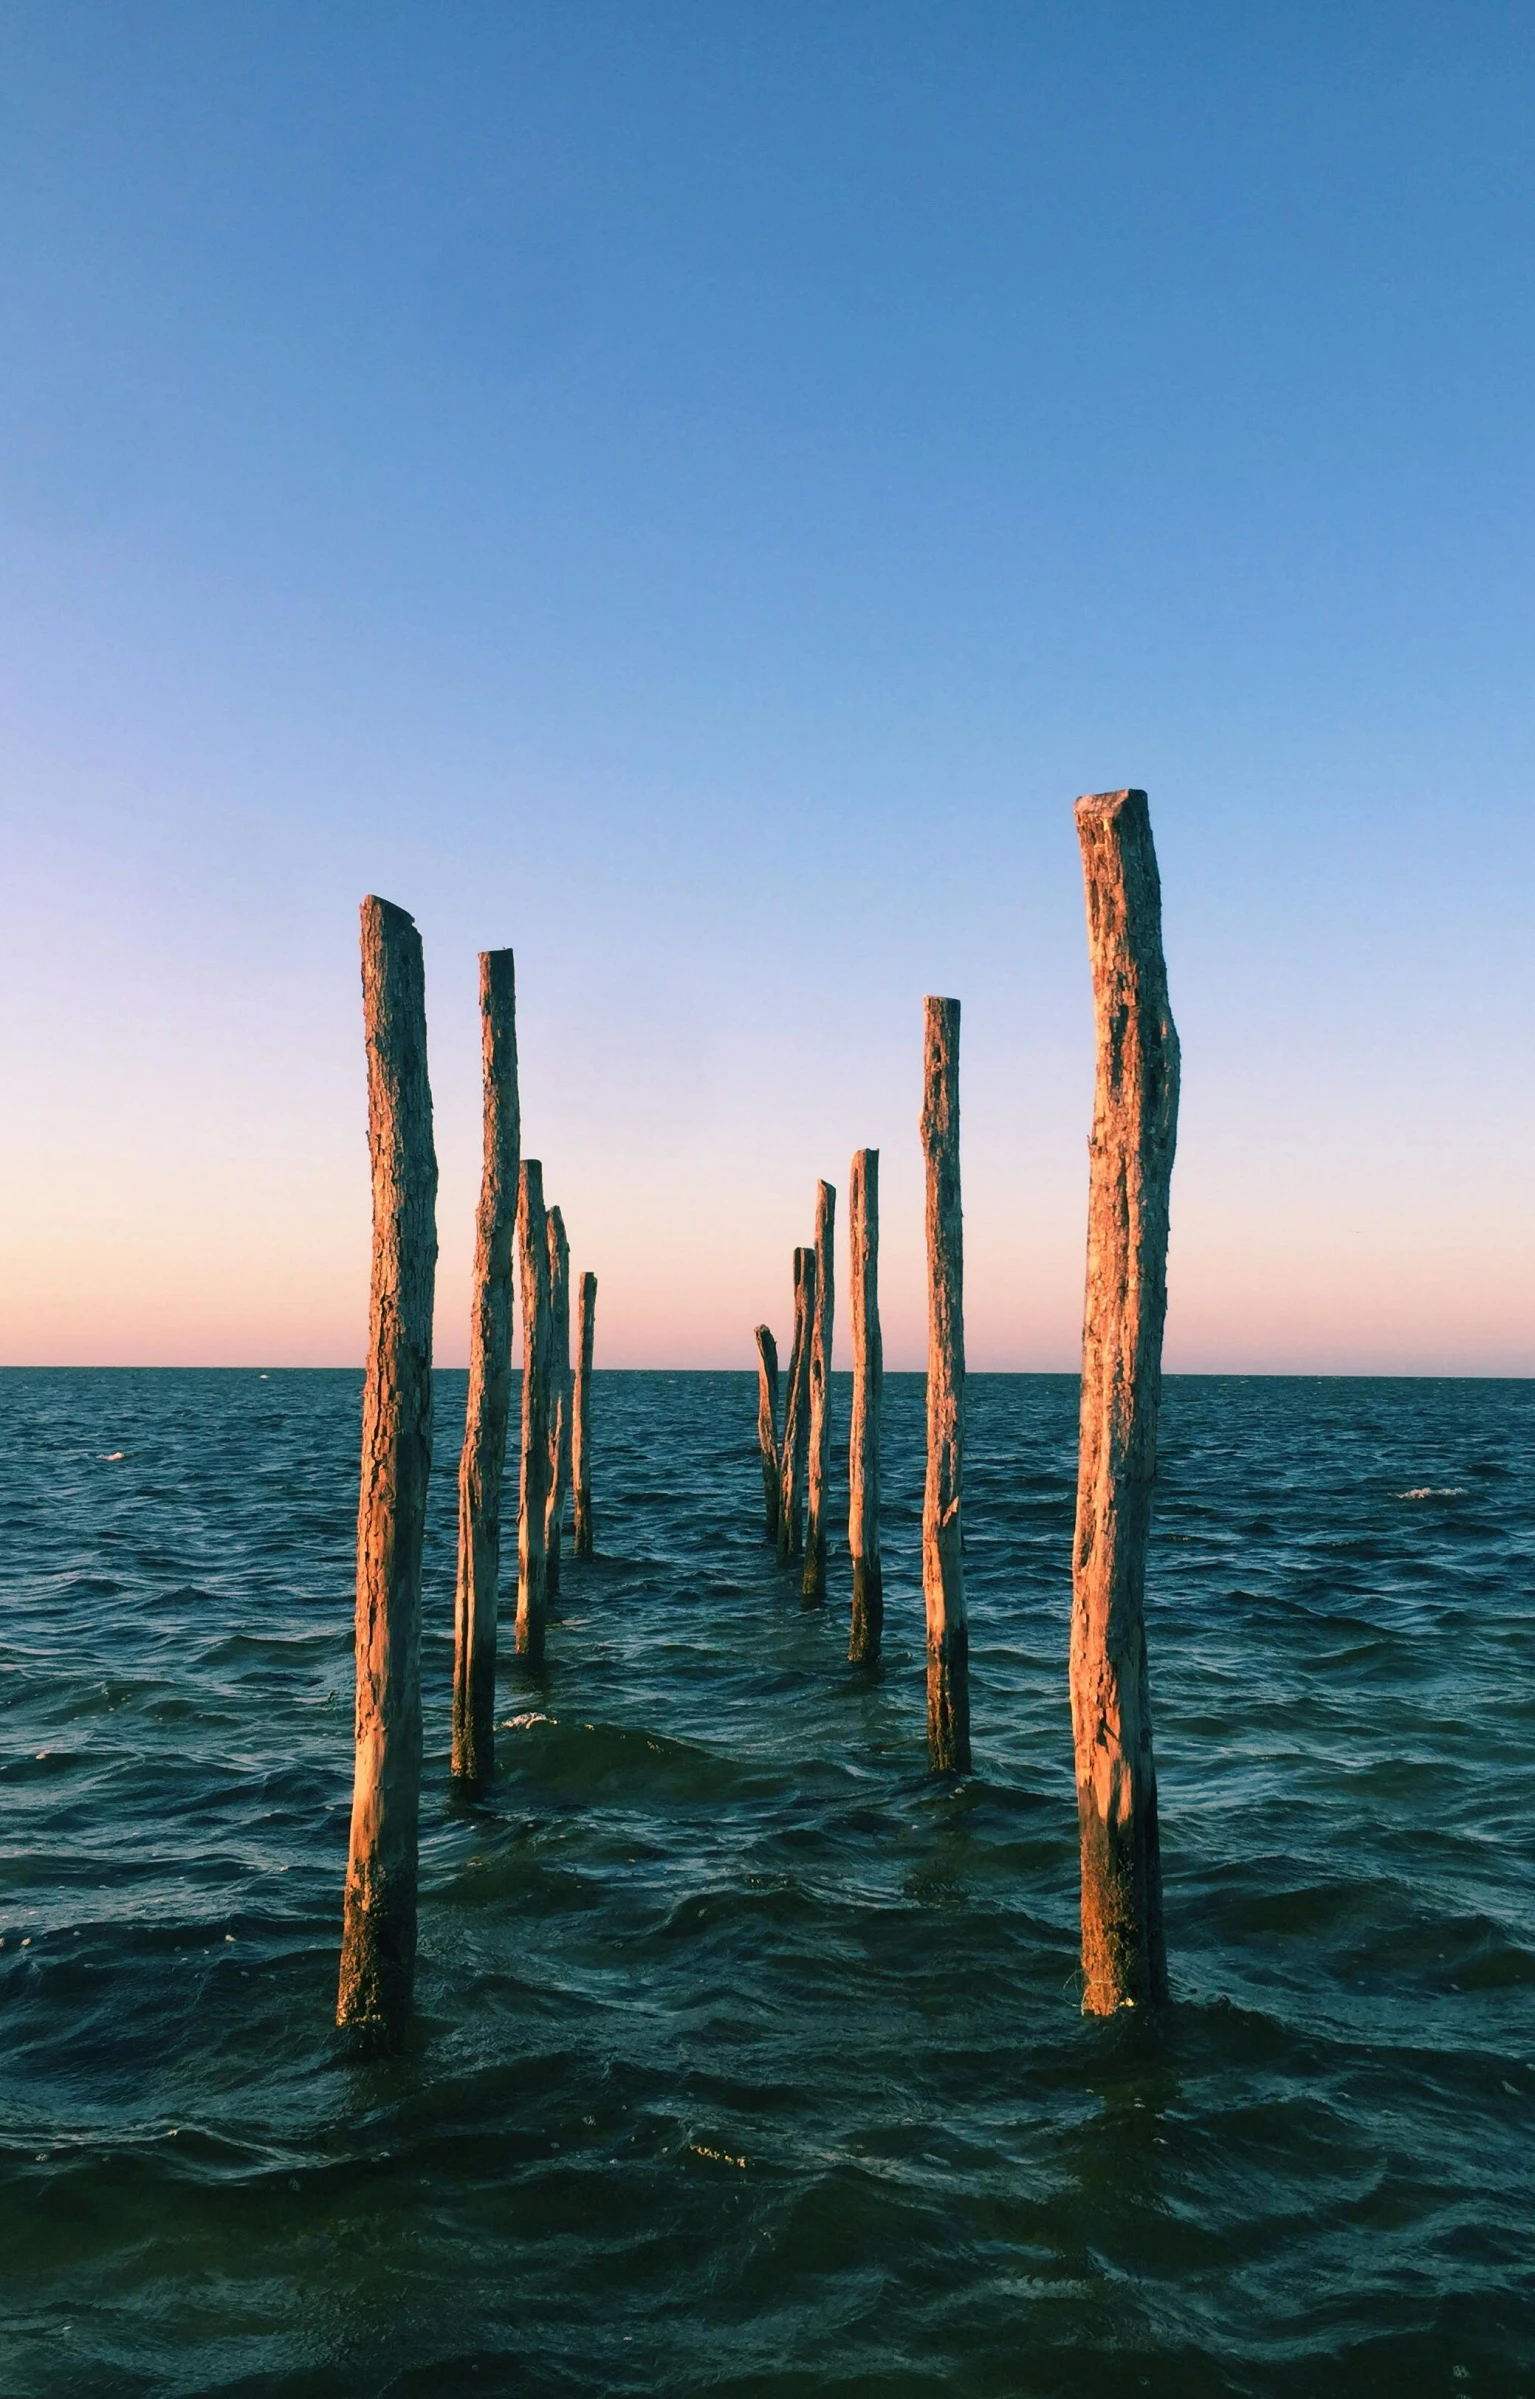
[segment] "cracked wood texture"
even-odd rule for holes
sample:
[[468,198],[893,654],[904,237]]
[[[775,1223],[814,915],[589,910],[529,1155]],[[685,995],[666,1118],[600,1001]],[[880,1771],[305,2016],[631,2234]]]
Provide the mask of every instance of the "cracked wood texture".
[[384,2047],[396,2045],[410,2014],[416,1953],[418,1821],[422,1741],[420,1670],[421,1562],[432,1440],[431,1338],[437,1245],[435,1219],[437,1175],[427,1063],[423,952],[419,933],[407,912],[371,896],[361,906],[361,936],[373,1217],[368,1355],[364,1391],[357,1553],[355,1766],[336,2021]]
[[959,1056],[960,1002],[930,995],[925,1001],[924,1088],[921,1131],[926,1167],[925,1223],[928,1276],[927,1459],[923,1516],[923,1578],[927,1625],[929,1760],[934,1771],[969,1772],[971,1761],[968,1679],[968,1639],[965,1610],[961,1515],[964,1406],[963,1260],[960,1172]]
[[572,1413],[573,1556],[587,1558],[595,1554],[591,1499],[591,1438],[590,1415],[597,1276],[588,1270],[581,1275],[578,1290],[577,1346]]
[[783,1434],[780,1449],[780,1496],[777,1557],[785,1565],[801,1555],[803,1536],[803,1505],[808,1448],[810,1351],[815,1292],[815,1254],[810,1248],[796,1248],[793,1261],[794,1331],[786,1392]]
[[878,1659],[882,1642],[883,1594],[879,1531],[880,1416],[882,1392],[882,1344],[878,1306],[879,1152],[862,1148],[851,1160],[849,1187],[850,1301],[853,1356],[853,1382],[849,1448],[849,1544],[852,1561],[852,1598],[849,1661],[870,1665]]
[[518,1245],[524,1354],[519,1489],[518,1586],[515,1643],[517,1653],[535,1667],[543,1663],[547,1598],[545,1527],[549,1477],[549,1442],[551,1422],[551,1363],[553,1340],[547,1217],[544,1204],[541,1161],[523,1159],[519,1176]]
[[1092,1126],[1070,1673],[1081,1850],[1083,2012],[1104,2014],[1165,1999],[1166,1979],[1156,1794],[1143,1603],[1159,1402],[1170,1197],[1179,1089],[1179,1045],[1170,1012],[1161,934],[1160,886],[1145,792],[1128,790],[1080,798],[1075,813],[1083,858],[1096,1030],[1097,1074]]
[[771,1544],[776,1543],[779,1517],[779,1465],[777,1432],[779,1365],[775,1338],[767,1325],[761,1324],[754,1330],[759,1362],[759,1398],[757,1427],[762,1466],[764,1493],[765,1539]]
[[815,1251],[815,1295],[810,1348],[809,1389],[810,1406],[807,1489],[807,1517],[802,1597],[809,1606],[824,1605],[826,1566],[825,1516],[831,1433],[830,1378],[834,1325],[834,1255],[835,1189],[824,1180],[818,1182]]
[[563,1516],[571,1469],[571,1409],[572,1387],[570,1344],[569,1246],[560,1209],[553,1205],[547,1211],[547,1230],[551,1309],[549,1472],[545,1529],[546,1577],[548,1595],[555,1596],[559,1589]]
[[476,1224],[466,1429],[460,1464],[451,1771],[456,1779],[476,1785],[489,1781],[494,1771],[494,1720],[502,1498],[512,1389],[513,1250],[520,1156],[520,1120],[515,1023],[514,952],[505,949],[480,954],[484,1127],[482,1180]]

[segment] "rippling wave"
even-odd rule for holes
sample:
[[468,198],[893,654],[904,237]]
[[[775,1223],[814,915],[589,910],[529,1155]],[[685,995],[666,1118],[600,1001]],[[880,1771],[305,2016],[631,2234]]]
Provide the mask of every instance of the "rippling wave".
[[351,1590],[360,1378],[342,1373],[9,1372],[1,1376],[0,2237],[6,2394],[721,2393],[740,2399],[1392,2393],[1535,2393],[1529,2259],[1535,2166],[1535,1390],[1523,1383],[1176,1378],[1168,1384],[1149,1618],[1174,2007],[1164,2025],[1084,2022],[1076,2004],[1074,1811],[1065,1677],[1076,1387],[1069,1377],[972,1377],[966,1495],[977,1773],[958,1785],[925,1774],[919,1561],[922,1383],[887,1380],[884,1669],[846,1666],[846,1561],[825,1612],[807,1611],[761,1541],[752,1376],[603,1373],[595,1382],[598,1558],[569,1564],[542,1680],[503,1663],[496,1788],[470,1805],[447,1788],[455,1461],[465,1378],[442,1373],[429,1561],[419,2026],[407,2056],[358,2065],[331,2033],[350,1784]]

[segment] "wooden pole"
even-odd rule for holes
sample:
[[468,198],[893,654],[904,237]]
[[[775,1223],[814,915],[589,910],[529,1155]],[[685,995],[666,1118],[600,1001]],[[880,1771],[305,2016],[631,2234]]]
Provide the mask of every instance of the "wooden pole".
[[484,1154],[476,1231],[466,1428],[460,1463],[451,1772],[456,1779],[476,1785],[489,1781],[494,1771],[494,1721],[502,1494],[511,1399],[513,1310],[512,1265],[520,1144],[513,951],[505,949],[480,955],[484,1114]]
[[776,1342],[769,1326],[762,1324],[756,1328],[755,1336],[759,1359],[758,1435],[764,1486],[765,1539],[771,1544],[776,1544],[780,1504],[777,1426],[779,1369]]
[[810,1350],[809,1394],[810,1398],[806,1544],[802,1596],[807,1605],[824,1605],[826,1561],[825,1516],[830,1449],[830,1383],[834,1322],[834,1245],[835,1189],[823,1180],[817,1186],[815,1261],[816,1269],[815,1299]]
[[543,1662],[547,1595],[546,1508],[548,1498],[552,1322],[547,1224],[540,1161],[523,1159],[519,1179],[518,1240],[524,1354],[520,1467],[519,1563],[516,1635],[516,1651],[536,1667]]
[[794,1333],[786,1391],[784,1425],[780,1454],[780,1496],[777,1556],[784,1565],[799,1557],[802,1551],[804,1486],[808,1447],[810,1350],[815,1287],[815,1253],[809,1248],[797,1248],[794,1253]]
[[551,1597],[559,1591],[563,1513],[570,1480],[571,1452],[571,1394],[569,1260],[569,1244],[559,1207],[550,1207],[546,1214],[551,1302],[551,1339],[549,1457],[549,1479],[546,1507],[545,1543],[548,1593]]
[[417,1938],[417,1848],[422,1736],[420,1674],[421,1560],[432,1443],[431,1347],[436,1254],[436,1167],[427,1061],[422,943],[409,914],[373,896],[360,909],[373,1217],[368,1360],[364,1383],[356,1590],[355,1771],[336,2021],[392,2046],[410,2014]]
[[960,1002],[931,996],[925,1000],[925,1073],[921,1131],[926,1163],[926,1241],[928,1268],[927,1460],[923,1520],[923,1576],[927,1624],[929,1757],[934,1771],[968,1772],[971,1764],[968,1677],[968,1641],[964,1593],[961,1517],[964,1394],[963,1267],[960,1178],[959,1057]]
[[574,1500],[573,1555],[585,1558],[595,1554],[591,1506],[590,1394],[593,1357],[597,1276],[589,1270],[581,1275],[578,1290],[578,1332],[572,1415],[572,1477]]
[[1083,2011],[1098,2014],[1164,2000],[1167,1990],[1156,1794],[1143,1603],[1158,1416],[1170,1197],[1179,1089],[1179,1046],[1169,1007],[1161,931],[1160,886],[1146,795],[1134,789],[1081,797],[1074,810],[1083,856],[1097,1045],[1097,1073],[1092,1127],[1070,1674],[1081,1846]]
[[861,1148],[851,1160],[849,1190],[850,1298],[853,1357],[853,1387],[849,1451],[849,1537],[853,1580],[849,1662],[871,1665],[878,1660],[882,1643],[883,1593],[879,1530],[880,1416],[882,1393],[882,1344],[878,1306],[879,1152]]

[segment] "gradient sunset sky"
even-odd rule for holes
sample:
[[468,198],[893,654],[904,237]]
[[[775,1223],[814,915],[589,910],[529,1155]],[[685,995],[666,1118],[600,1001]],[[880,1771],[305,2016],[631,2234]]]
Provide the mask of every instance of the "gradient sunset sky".
[[0,757],[7,905],[0,969],[0,1359],[14,1363],[359,1363],[367,1314],[368,1198],[356,908],[374,890],[412,910],[424,934],[441,1174],[439,1363],[463,1362],[479,1128],[476,950],[510,942],[518,954],[524,1138],[600,1286],[599,1363],[749,1366],[760,1316],[787,1338],[790,1253],[859,1144],[882,1150],[887,1362],[922,1362],[919,1073],[924,992],[961,997],[968,1352],[974,1368],[1075,1367],[1093,1059],[1073,797],[1133,782],[1150,790],[1185,1071],[1166,1360],[1171,1369],[1535,1372],[1531,636],[1535,605],[1535,18],[1525,6],[797,0],[328,6],[27,0],[0,10]]

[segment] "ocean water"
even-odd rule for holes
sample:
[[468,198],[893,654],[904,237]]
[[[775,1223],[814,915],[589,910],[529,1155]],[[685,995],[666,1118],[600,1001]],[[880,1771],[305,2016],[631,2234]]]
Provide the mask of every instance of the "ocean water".
[[1011,2399],[1011,2395],[1535,2393],[1535,1385],[1513,1382],[1174,1378],[1167,1386],[1149,1620],[1174,2005],[1164,2022],[1084,2022],[1076,1995],[1074,1813],[1065,1679],[1076,1386],[1070,1378],[972,1377],[966,1490],[976,1774],[953,1785],[925,1773],[919,1551],[922,1382],[891,1377],[886,1412],[888,1655],[878,1676],[846,1667],[847,1564],[836,1559],[827,1610],[808,1613],[762,1542],[751,1376],[604,1373],[595,1380],[597,1560],[568,1568],[544,1679],[503,1664],[496,1788],[473,1806],[448,1791],[454,1469],[465,1378],[442,1373],[428,1584],[419,2025],[404,2057],[356,2064],[332,2030],[350,1775],[351,1577],[360,1378],[350,1373],[10,1372],[0,1375],[0,2392],[27,2394],[724,2393],[735,2399]]

